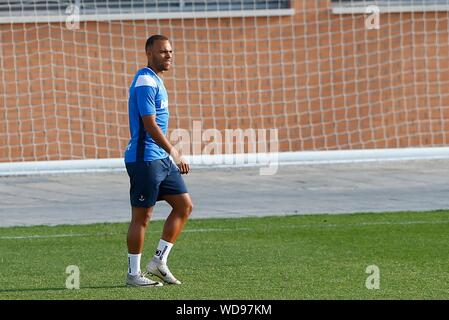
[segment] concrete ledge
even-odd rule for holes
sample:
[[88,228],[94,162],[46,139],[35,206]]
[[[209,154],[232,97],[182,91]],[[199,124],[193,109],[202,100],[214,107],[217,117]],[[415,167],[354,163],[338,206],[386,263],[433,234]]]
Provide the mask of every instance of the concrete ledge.
[[336,4],[332,5],[332,14],[365,14],[368,6],[377,6],[379,9],[379,13],[396,13],[419,12],[445,12],[449,11],[449,4],[434,4],[420,5],[393,3],[389,4],[375,3],[367,3],[363,4]]
[[[277,9],[275,10],[257,10],[225,11],[212,11],[190,12],[175,12],[167,13],[163,12],[151,13],[128,13],[122,14],[118,13],[102,14],[80,14],[77,21],[81,22],[86,21],[114,21],[137,20],[153,20],[176,19],[189,19],[212,18],[254,17],[269,16],[291,16],[295,14],[295,9]],[[66,15],[24,15],[22,16],[0,16],[0,24],[13,23],[41,23],[62,22],[66,22],[70,16]]]
[[[191,165],[197,167],[259,167],[276,165],[303,164],[315,164],[350,163],[380,161],[413,160],[449,159],[449,147],[437,147],[433,148],[406,148],[384,149],[344,150],[322,151],[286,152],[266,154],[241,154],[219,155],[189,156],[186,157]],[[122,158],[116,158],[112,159],[98,159],[18,162],[0,163],[0,176],[37,175],[74,173],[87,172],[102,172],[125,171],[124,162]]]

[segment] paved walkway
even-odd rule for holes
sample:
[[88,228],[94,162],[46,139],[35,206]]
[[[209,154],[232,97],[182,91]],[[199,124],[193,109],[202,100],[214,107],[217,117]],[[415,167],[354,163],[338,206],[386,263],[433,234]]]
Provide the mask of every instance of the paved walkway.
[[[195,206],[192,218],[256,216],[296,214],[341,213],[445,209],[449,208],[449,160],[434,160],[430,161],[386,162],[322,165],[295,165],[281,166],[275,176],[260,176],[258,168],[193,169],[186,179]],[[125,172],[105,174],[88,174],[20,177],[0,177],[0,226],[33,225],[79,224],[101,222],[129,222],[130,212],[128,194],[128,178]],[[153,219],[164,219],[170,208],[163,202],[158,202]]]

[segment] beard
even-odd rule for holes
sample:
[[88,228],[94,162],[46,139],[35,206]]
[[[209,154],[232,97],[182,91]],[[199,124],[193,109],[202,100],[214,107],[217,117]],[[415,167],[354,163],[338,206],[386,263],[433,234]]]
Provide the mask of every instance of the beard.
[[168,71],[170,69],[171,65],[171,63],[167,64],[165,61],[161,61],[156,64],[153,65],[156,65],[157,69],[158,69],[157,72],[161,72]]

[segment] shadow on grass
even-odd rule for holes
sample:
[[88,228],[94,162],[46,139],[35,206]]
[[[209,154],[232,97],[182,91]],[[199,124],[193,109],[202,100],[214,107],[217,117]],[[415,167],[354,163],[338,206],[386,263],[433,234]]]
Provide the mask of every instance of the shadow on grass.
[[[49,291],[68,291],[66,290],[73,291],[70,289],[65,288],[67,287],[61,287],[57,288],[28,288],[8,289],[0,289],[0,293],[16,292],[30,292]],[[79,288],[82,289],[103,289],[122,288],[129,288],[125,285],[116,285],[110,286],[107,285],[103,286],[83,286]]]

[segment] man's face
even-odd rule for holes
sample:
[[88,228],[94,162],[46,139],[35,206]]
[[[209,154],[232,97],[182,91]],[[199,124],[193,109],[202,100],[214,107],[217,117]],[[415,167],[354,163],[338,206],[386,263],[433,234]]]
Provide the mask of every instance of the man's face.
[[147,54],[149,65],[156,69],[155,72],[162,72],[167,71],[170,69],[173,59],[173,50],[169,41],[167,40],[159,40],[154,43],[152,47],[148,49]]

